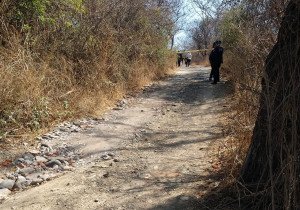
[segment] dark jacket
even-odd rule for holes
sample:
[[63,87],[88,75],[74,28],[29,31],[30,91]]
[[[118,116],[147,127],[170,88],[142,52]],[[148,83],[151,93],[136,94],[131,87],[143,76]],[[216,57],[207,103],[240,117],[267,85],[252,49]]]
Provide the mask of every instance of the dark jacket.
[[223,53],[224,49],[222,47],[218,46],[214,48],[210,54],[209,59],[209,60],[212,66],[213,65],[221,65],[222,62],[223,64]]

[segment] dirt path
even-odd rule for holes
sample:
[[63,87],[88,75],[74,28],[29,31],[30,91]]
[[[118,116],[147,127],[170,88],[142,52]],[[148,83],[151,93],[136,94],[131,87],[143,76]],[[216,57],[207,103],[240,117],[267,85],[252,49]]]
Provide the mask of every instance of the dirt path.
[[[226,84],[211,85],[207,80],[209,69],[196,66],[188,68],[183,68],[174,76],[164,81],[147,88],[138,97],[127,99],[122,108],[116,108],[105,115],[102,121],[83,132],[73,133],[62,139],[51,140],[51,144],[66,144],[75,148],[83,154],[83,159],[79,161],[79,167],[74,171],[39,186],[12,195],[0,205],[0,209],[44,209],[167,209],[206,209],[197,202],[197,198],[202,195],[210,188],[218,184],[210,172],[212,162],[216,156],[217,151],[213,149],[212,144],[222,141],[221,128],[218,120],[223,112],[226,96],[229,92]],[[103,154],[109,154],[115,157],[103,161]]]

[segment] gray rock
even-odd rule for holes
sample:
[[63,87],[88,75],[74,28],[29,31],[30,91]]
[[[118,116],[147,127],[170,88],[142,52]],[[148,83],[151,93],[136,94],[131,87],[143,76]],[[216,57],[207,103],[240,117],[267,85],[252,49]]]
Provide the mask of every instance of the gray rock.
[[41,174],[36,177],[37,178],[43,179],[43,181],[47,181],[51,180],[52,177],[53,179],[56,175],[57,177],[57,175],[45,173],[46,174]]
[[61,132],[68,132],[70,130],[68,128],[62,127],[60,129]]
[[24,177],[22,176],[18,176],[18,178],[16,182],[15,183],[14,188],[21,189],[22,189],[28,186],[29,185],[29,181]]
[[112,157],[115,157],[116,156],[115,153],[111,152],[109,152],[106,154]]
[[44,180],[40,178],[36,178],[32,180],[31,181],[31,185],[37,185],[41,184]]
[[48,162],[44,164],[48,167],[52,167],[52,169],[55,165],[59,166],[62,166],[61,162],[58,160],[51,160]]
[[52,169],[57,170],[60,168],[58,165],[54,165],[52,168]]
[[7,198],[7,196],[12,192],[8,189],[4,188],[5,189],[0,189],[0,200]]
[[31,160],[30,160],[26,160],[23,162],[27,165],[31,165],[35,162]]
[[35,168],[31,167],[26,167],[28,168],[23,168],[18,171],[19,174],[23,175],[30,174],[34,172],[35,172]]
[[30,161],[34,161],[35,160],[35,156],[30,153],[27,153],[23,155],[24,160],[26,161],[26,160]]
[[49,181],[51,178],[49,174],[44,174],[37,177],[40,178],[44,180],[45,181]]
[[185,201],[191,200],[190,199],[190,197],[188,196],[182,196],[181,195],[180,200]]
[[47,144],[43,143],[42,142],[41,147],[46,147],[50,148],[52,147]]
[[27,180],[24,176],[20,176],[20,174],[17,179],[17,181],[22,182],[22,183],[27,181]]
[[107,154],[105,154],[100,157],[104,160],[109,160],[113,158]]
[[48,159],[44,157],[40,156],[36,156],[36,161],[40,163],[43,163],[48,161]]
[[13,187],[15,183],[15,181],[14,180],[7,179],[3,180],[0,184],[0,189],[6,189],[4,188],[11,190]]
[[80,130],[80,128],[76,126],[72,126],[70,130],[70,132],[79,132]]
[[24,158],[18,158],[17,161],[22,162],[26,161],[25,160]]
[[[19,174],[17,173],[9,174],[11,173],[6,173],[6,176],[8,179],[15,180]],[[4,180],[0,180],[0,182],[2,181]]]

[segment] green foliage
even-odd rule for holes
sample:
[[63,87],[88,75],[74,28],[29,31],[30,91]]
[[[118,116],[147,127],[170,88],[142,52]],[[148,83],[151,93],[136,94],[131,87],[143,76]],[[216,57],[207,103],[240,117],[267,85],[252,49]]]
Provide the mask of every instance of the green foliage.
[[228,49],[235,47],[241,43],[241,41],[245,38],[243,28],[245,15],[244,11],[242,7],[238,7],[231,10],[225,14],[220,24],[220,29],[223,42],[225,47]]
[[11,18],[16,26],[21,27],[25,32],[32,28],[32,26],[38,22],[42,25],[49,24],[54,24],[59,20],[60,16],[64,16],[70,14],[71,11],[76,11],[74,12],[80,13],[84,12],[84,0],[59,0],[61,1],[53,0],[17,0],[11,10]]
[[32,21],[36,18],[42,21],[45,21],[46,19],[46,12],[47,8],[50,4],[50,0],[19,0],[16,4],[14,9],[15,19],[17,21],[20,23],[26,23],[30,21]]

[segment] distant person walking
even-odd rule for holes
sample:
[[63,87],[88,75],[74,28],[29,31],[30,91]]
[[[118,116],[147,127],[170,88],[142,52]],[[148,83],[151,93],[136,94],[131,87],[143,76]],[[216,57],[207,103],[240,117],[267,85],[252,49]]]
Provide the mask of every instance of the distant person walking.
[[178,51],[177,58],[177,64],[179,68],[181,64],[182,61],[183,63],[183,54],[179,52]]
[[192,55],[189,51],[186,55],[186,67],[189,67],[191,63],[192,57]]
[[214,79],[212,84],[218,84],[216,83],[220,81],[220,74],[219,70],[221,65],[223,62],[223,54],[224,50],[221,46],[221,40],[220,42],[219,40],[215,42],[215,46],[210,55],[209,58],[211,65],[212,69],[212,73],[213,79]]

